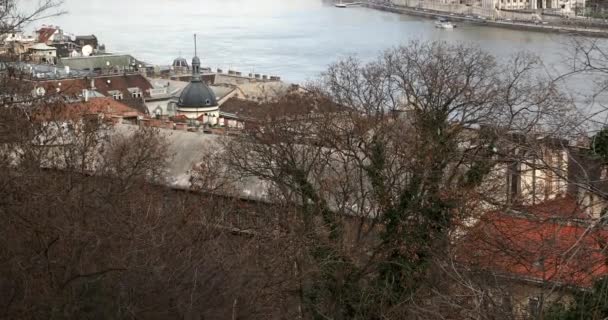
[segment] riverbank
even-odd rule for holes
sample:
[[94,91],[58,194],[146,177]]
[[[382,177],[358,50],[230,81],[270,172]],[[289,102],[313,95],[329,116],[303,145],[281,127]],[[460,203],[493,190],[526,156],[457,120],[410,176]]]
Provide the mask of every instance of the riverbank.
[[608,38],[608,29],[585,28],[577,27],[572,27],[556,25],[547,25],[504,20],[493,20],[470,16],[465,16],[457,14],[440,11],[391,5],[387,5],[370,2],[358,3],[364,7],[379,10],[402,14],[417,16],[433,19],[443,18],[452,20],[480,25],[485,25],[518,30],[544,32],[578,35],[593,37],[599,37]]

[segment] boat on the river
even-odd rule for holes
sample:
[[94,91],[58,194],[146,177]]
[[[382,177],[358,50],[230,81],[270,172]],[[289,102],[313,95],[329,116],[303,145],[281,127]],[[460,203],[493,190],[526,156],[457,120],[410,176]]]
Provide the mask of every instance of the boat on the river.
[[440,18],[439,20],[435,22],[435,26],[436,28],[445,29],[454,29],[455,27],[451,22],[444,18]]

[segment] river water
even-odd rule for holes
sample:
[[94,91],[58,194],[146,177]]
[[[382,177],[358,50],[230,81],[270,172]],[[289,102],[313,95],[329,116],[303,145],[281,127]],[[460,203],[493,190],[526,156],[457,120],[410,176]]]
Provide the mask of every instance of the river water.
[[[541,54],[550,64],[557,65],[564,59],[568,36],[462,24],[456,30],[443,30],[435,28],[432,20],[361,8],[338,9],[330,2],[319,0],[89,0],[65,0],[63,7],[69,14],[38,22],[61,25],[67,32],[79,34],[96,34],[110,51],[130,53],[142,60],[155,64],[167,65],[180,54],[189,59],[193,54],[192,34],[199,34],[199,53],[205,66],[282,76],[289,81],[299,82],[315,77],[331,63],[344,56],[355,55],[365,60],[371,59],[384,49],[414,40],[428,40],[463,41],[477,45],[503,58],[521,49]],[[31,3],[36,0],[22,0]]]
[[[96,34],[109,51],[129,53],[142,60],[159,65],[169,65],[174,58],[181,55],[189,59],[193,54],[193,33],[198,34],[199,54],[204,66],[279,76],[290,82],[304,82],[315,77],[332,63],[345,56],[354,55],[364,60],[371,60],[383,50],[413,40],[436,40],[467,43],[478,46],[504,59],[519,51],[535,53],[542,57],[549,71],[556,73],[567,71],[572,45],[568,35],[515,30],[461,23],[456,30],[435,29],[433,20],[361,8],[338,9],[334,7],[331,0],[77,0],[64,0],[63,8],[69,12],[65,15],[37,22],[37,26],[43,23],[60,25],[68,32],[79,34]],[[588,78],[579,77],[568,81],[564,87],[576,97],[580,109],[596,110],[597,106],[586,105],[580,93],[590,93],[592,86]],[[21,0],[26,8],[39,0]]]

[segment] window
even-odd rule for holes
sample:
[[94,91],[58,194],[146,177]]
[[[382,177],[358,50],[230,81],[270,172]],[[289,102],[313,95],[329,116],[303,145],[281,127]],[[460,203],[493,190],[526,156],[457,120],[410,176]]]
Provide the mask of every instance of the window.
[[206,99],[206,105],[210,105],[210,100],[208,99]]
[[108,95],[110,95],[116,100],[122,100],[123,98],[123,93],[121,91],[117,90],[110,90],[112,91],[108,91]]
[[528,303],[528,310],[530,315],[534,317],[536,317],[539,313],[541,305],[541,299],[538,297],[530,297]]

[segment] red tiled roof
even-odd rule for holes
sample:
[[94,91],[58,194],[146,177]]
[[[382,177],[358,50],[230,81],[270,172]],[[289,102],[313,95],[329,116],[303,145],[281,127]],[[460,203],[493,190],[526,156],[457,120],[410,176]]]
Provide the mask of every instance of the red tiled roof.
[[116,115],[124,117],[135,117],[143,114],[136,110],[112,98],[95,98],[85,102],[61,105],[50,105],[39,111],[33,118],[43,121],[48,121],[77,120],[88,114],[95,114]]
[[[592,227],[591,223],[576,222],[544,216],[528,216],[499,212],[486,214],[459,243],[457,260],[473,268],[477,268],[503,275],[533,281],[543,281],[579,287],[590,287],[597,278],[608,275],[608,229],[600,227]],[[567,199],[548,204],[543,210],[546,214],[546,209],[553,208],[558,212],[561,208],[552,206],[559,203],[566,204]],[[541,209],[542,205],[531,207],[530,214]],[[572,207],[565,206],[566,212]]]
[[[124,98],[131,97],[131,93],[128,90],[128,88],[138,88],[141,90],[144,97],[149,97],[149,90],[153,88],[151,84],[144,76],[137,74],[130,74],[128,75],[122,75],[106,76],[93,78],[95,87],[95,90],[107,96],[109,91],[117,90],[123,93]],[[50,93],[55,93],[58,88],[62,94],[64,94],[76,96],[81,94],[83,89],[87,89],[91,87],[91,79],[62,79],[64,80],[41,81],[36,84],[43,87]]]
[[38,41],[42,43],[46,43],[50,38],[57,30],[58,29],[53,28],[45,27],[43,28],[42,28],[37,31],[39,36]]
[[571,196],[569,195],[564,197],[558,197],[552,200],[548,200],[534,205],[518,207],[515,207],[516,210],[533,215],[537,217],[550,218],[582,219],[586,219],[590,218],[581,207],[577,201]]
[[[103,77],[95,78],[95,84],[96,90],[106,95],[108,91],[116,90],[120,90],[125,96],[129,96],[130,94],[127,89],[136,87],[140,89],[144,97],[149,97],[149,90],[153,88],[149,81],[143,76],[138,74],[133,74],[129,75],[124,75],[107,77]],[[107,81],[110,80],[110,83]]]
[[171,119],[169,120],[176,122],[186,122],[190,119],[187,116],[183,115],[177,115],[169,118]]

